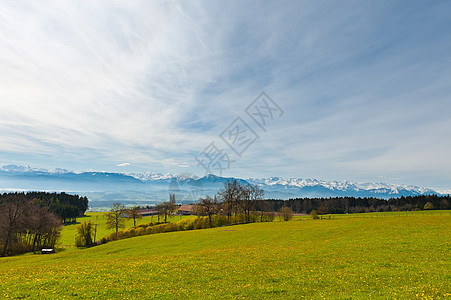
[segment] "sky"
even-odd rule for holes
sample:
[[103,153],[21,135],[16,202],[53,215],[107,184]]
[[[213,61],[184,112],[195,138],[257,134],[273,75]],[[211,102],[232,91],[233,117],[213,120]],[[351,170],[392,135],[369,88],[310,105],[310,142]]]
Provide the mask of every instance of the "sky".
[[409,184],[441,189],[451,189],[451,32],[451,1],[89,1],[0,1],[0,165],[27,165],[38,168],[63,168],[76,171],[145,172],[204,175],[209,172],[219,175],[245,178],[273,176]]

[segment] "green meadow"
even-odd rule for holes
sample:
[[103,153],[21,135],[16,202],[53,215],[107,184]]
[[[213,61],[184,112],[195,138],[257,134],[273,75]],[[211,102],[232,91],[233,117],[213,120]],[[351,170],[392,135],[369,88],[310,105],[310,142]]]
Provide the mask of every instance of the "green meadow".
[[[451,231],[450,212],[427,214],[398,214],[347,216],[334,216],[330,219],[316,220],[301,218],[287,222],[257,223],[209,229],[155,234],[116,241],[95,247],[85,249],[66,247],[51,255],[25,255],[0,259],[0,297],[19,299],[250,299],[441,299],[451,298]],[[62,238],[69,240],[72,228],[65,226]]]
[[[97,224],[96,240],[100,240],[104,236],[109,235],[115,231],[111,229],[107,229],[105,214],[105,212],[91,212],[86,214],[86,216],[77,218],[77,223],[64,225],[62,230],[61,237],[57,242],[58,246],[63,247],[70,247],[75,246],[75,242],[76,228],[81,222],[91,221],[95,224]],[[154,223],[158,221],[158,216],[146,216],[139,220],[136,220],[136,225],[148,223]],[[192,218],[192,216],[175,216],[167,220],[170,222],[176,222],[186,218]],[[126,219],[125,224],[125,228],[133,227],[133,219]],[[164,219],[160,218],[160,222]]]

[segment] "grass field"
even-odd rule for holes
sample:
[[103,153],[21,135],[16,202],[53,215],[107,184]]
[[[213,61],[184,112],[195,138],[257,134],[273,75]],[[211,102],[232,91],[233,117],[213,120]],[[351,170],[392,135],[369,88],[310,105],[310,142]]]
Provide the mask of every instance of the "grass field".
[[[69,224],[64,226],[62,231],[61,236],[57,243],[58,246],[75,246],[75,241],[76,227],[81,223],[87,221],[91,221],[98,225],[97,227],[96,240],[100,240],[103,236],[112,234],[111,233],[115,231],[112,229],[107,229],[106,223],[105,212],[93,212],[85,214],[86,216],[77,218],[77,223],[73,224]],[[146,216],[139,220],[136,220],[136,225],[153,222],[157,222],[158,218],[157,216]],[[192,216],[175,216],[167,220],[170,222],[176,222],[184,218],[192,218]],[[133,219],[127,219],[126,221],[125,228],[129,228],[133,226]],[[160,220],[163,221],[163,219]]]
[[0,259],[0,297],[8,298],[59,299],[139,299],[182,299],[187,298],[202,299],[322,299],[443,299],[451,297],[451,242],[451,214],[412,214],[408,216],[376,217],[343,217],[326,220],[315,220],[305,219],[287,222],[258,223],[195,231],[165,233],[138,237],[114,242],[88,249],[67,248],[53,255],[28,255]]

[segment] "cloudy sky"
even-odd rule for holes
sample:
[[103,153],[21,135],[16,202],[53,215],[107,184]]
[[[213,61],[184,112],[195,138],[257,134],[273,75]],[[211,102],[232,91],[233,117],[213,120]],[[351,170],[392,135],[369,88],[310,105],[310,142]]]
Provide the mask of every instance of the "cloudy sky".
[[[141,171],[204,174],[205,170],[196,159],[206,162],[206,154],[217,153],[216,163],[224,168],[222,176],[261,177],[274,176],[412,184],[437,188],[451,188],[451,32],[451,1],[91,1],[3,1],[0,5],[0,165],[15,164],[43,168],[64,168],[76,171],[97,170],[128,172]],[[261,127],[245,112],[248,105],[252,110],[257,105],[266,116],[265,127]],[[268,110],[254,100],[264,91],[271,99],[265,103],[278,106],[280,111]],[[231,127],[251,135],[253,144],[246,144],[247,138],[229,135]],[[226,142],[227,138],[232,145],[249,146],[237,155]]]

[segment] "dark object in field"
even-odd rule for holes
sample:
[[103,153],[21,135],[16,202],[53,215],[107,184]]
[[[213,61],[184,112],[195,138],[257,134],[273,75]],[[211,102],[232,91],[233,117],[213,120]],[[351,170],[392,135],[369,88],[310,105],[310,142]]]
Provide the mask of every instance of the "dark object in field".
[[41,252],[41,254],[50,254],[55,253],[55,250],[53,249],[42,249]]

